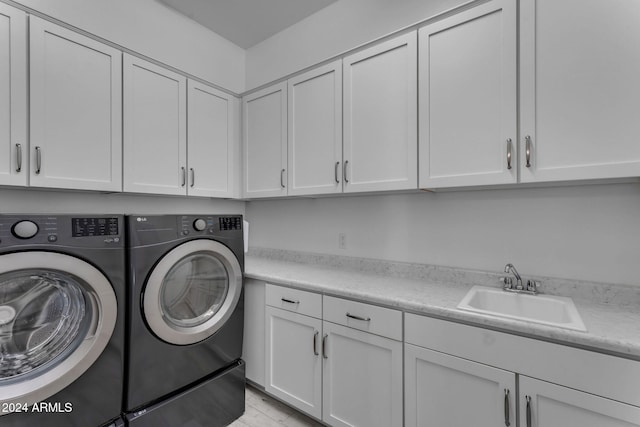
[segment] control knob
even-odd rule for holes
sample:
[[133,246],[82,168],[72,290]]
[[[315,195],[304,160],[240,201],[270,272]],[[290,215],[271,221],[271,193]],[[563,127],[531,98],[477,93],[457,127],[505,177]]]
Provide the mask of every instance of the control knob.
[[206,222],[204,219],[198,218],[200,219],[196,219],[193,224],[194,229],[198,231],[203,231],[206,227]]
[[36,235],[38,231],[38,227],[36,223],[28,220],[18,221],[13,227],[12,230],[13,235],[18,238],[24,239],[28,239]]

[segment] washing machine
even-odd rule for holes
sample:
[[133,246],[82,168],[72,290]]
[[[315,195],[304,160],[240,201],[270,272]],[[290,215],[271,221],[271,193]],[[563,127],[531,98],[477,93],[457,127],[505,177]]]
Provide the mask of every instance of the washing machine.
[[242,275],[244,266],[242,216],[238,215],[127,215],[128,315],[125,407],[127,424],[131,426],[174,427],[225,426],[244,412],[244,364],[241,360],[244,314]]
[[124,381],[125,260],[124,217],[116,215],[0,215],[0,426],[5,427],[59,426],[72,427],[95,427],[114,423],[121,415]]

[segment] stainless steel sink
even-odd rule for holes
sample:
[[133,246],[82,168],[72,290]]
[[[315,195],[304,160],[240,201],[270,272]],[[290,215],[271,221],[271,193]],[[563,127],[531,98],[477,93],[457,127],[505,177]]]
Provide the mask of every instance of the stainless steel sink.
[[481,314],[527,321],[554,326],[581,331],[587,330],[571,298],[547,295],[531,295],[505,292],[501,289],[479,286],[474,286],[465,296],[462,301],[458,304],[457,308]]

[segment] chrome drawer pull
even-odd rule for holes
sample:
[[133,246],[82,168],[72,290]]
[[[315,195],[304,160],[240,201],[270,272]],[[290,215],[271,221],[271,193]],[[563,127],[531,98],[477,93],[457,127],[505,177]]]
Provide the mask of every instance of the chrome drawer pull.
[[319,354],[318,350],[317,349],[317,342],[319,334],[319,332],[315,330],[313,342],[313,347],[314,355],[318,356]]
[[322,354],[324,359],[326,359],[328,358],[326,350],[327,346],[327,340],[328,336],[326,333],[323,337],[322,344],[323,349],[322,350]]
[[282,169],[281,172],[280,180],[281,182],[281,188],[283,188],[284,190],[285,186],[284,181],[284,177],[285,169]]
[[299,304],[299,301],[295,300],[288,299],[283,297],[284,298],[281,298],[282,301],[288,303],[295,304]]
[[193,188],[195,184],[195,172],[194,168],[190,168],[191,176],[191,183],[190,187],[192,187]]
[[22,147],[20,143],[16,144],[16,157],[17,163],[16,172],[21,172],[22,166]]
[[526,427],[532,427],[531,407],[531,398],[530,396],[526,396]]
[[336,162],[335,167],[334,173],[335,177],[335,181],[338,185],[339,183],[338,174],[338,170],[340,162]]
[[510,138],[508,139],[507,140],[507,169],[510,170],[512,169],[512,139]]
[[182,182],[181,186],[184,187],[185,187],[186,183],[186,169],[185,167],[181,167],[182,177]]
[[41,154],[41,147],[37,146],[35,147],[36,155],[36,169],[35,174],[40,174],[41,172],[41,165],[42,161]]
[[525,138],[526,159],[526,167],[529,168],[531,167],[531,138],[528,134]]
[[509,390],[505,388],[504,393],[505,391],[504,400],[504,408],[505,426],[509,427],[510,425],[510,420],[509,399]]
[[344,167],[343,165],[344,170],[343,172],[343,176],[345,183],[349,183],[347,172],[347,167],[349,162],[348,160],[344,162]]
[[348,312],[346,314],[347,317],[358,320],[365,321],[371,321],[371,318],[369,317],[363,317],[355,315],[353,315]]

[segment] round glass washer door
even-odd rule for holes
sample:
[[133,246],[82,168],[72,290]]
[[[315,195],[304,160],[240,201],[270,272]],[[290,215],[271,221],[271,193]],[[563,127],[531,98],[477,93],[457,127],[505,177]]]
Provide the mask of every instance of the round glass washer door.
[[96,360],[104,350],[113,332],[117,317],[117,303],[115,294],[107,278],[98,270],[86,262],[71,256],[52,252],[31,251],[0,255],[0,403],[16,402],[32,404],[45,399],[60,391],[83,374]]
[[242,274],[240,264],[231,250],[221,243],[212,240],[200,239],[184,243],[171,250],[158,263],[150,275],[145,288],[143,300],[144,316],[153,333],[161,339],[171,344],[186,345],[201,341],[216,333],[226,322],[232,314],[238,303],[242,289]]

